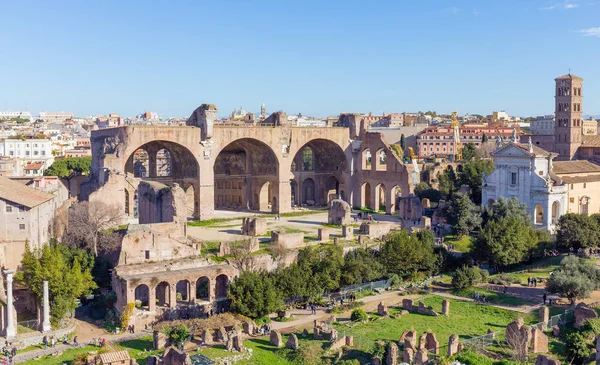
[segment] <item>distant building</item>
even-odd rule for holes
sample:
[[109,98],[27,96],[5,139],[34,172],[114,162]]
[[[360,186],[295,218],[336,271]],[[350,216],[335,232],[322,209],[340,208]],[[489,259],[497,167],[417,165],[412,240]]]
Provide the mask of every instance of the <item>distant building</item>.
[[531,125],[530,127],[532,135],[554,135],[554,115],[545,115],[543,116],[538,116],[533,120],[531,121]]
[[15,180],[0,176],[0,264],[8,269],[16,269],[19,264],[27,241],[32,249],[39,248],[50,240],[54,233],[55,226],[53,221],[60,208],[64,210],[68,195],[68,191],[57,177],[44,177],[37,180],[27,179]]
[[45,122],[49,122],[60,123],[73,118],[74,117],[74,113],[70,112],[40,112],[39,115],[39,119],[43,120]]
[[118,127],[123,125],[123,118],[116,114],[111,113],[107,116],[101,116],[97,117],[95,122],[99,129],[111,128]]
[[583,135],[598,135],[598,121],[596,120],[592,117],[591,119],[584,119],[583,122]]
[[[449,126],[429,126],[416,136],[417,144],[417,153],[420,158],[435,156],[446,156],[454,154],[453,147],[453,129]],[[513,134],[513,128],[502,127],[502,128],[466,126],[462,125],[459,130],[461,148],[467,143],[472,143],[476,146],[480,146],[484,133],[489,141],[494,141],[501,136],[504,140],[508,140]]]
[[30,162],[32,163],[27,163],[23,168],[24,175],[28,177],[31,176],[43,176],[43,173],[46,168],[45,169],[45,164],[42,162]]
[[42,163],[42,174],[54,161],[54,157],[52,153],[52,148],[53,142],[48,139],[5,139],[0,141],[0,156],[4,156],[10,158],[17,158],[21,165],[21,168],[16,169],[26,174],[24,170],[25,166],[31,163]]
[[22,176],[22,167],[21,163],[18,158],[0,157],[0,176],[10,177],[17,176]]
[[11,119],[15,118],[26,119],[30,121],[32,120],[32,116],[30,112],[22,111],[0,111],[0,119],[8,120]]

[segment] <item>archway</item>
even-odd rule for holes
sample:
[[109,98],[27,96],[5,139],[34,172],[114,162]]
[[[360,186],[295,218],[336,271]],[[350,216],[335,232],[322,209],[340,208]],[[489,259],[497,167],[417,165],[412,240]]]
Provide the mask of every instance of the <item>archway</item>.
[[397,203],[399,199],[401,196],[401,190],[400,186],[396,185],[390,190],[390,202],[389,200],[390,208],[390,214],[392,214],[396,212],[397,208]]
[[144,178],[149,176],[149,158],[148,153],[144,148],[139,148],[133,153],[132,157],[133,173],[134,177]]
[[376,166],[376,170],[379,171],[386,171],[387,167],[387,154],[385,150],[384,149],[380,149],[377,153]]
[[535,219],[534,221],[536,225],[543,225],[544,223],[544,215],[543,208],[540,204],[536,204],[535,207]]
[[[278,178],[279,162],[271,147],[261,141],[250,138],[242,138],[232,142],[222,149],[215,160],[214,168],[215,190],[215,209],[245,209],[261,211],[268,211],[262,203],[262,190],[266,183],[270,183],[268,191],[264,198],[267,202],[266,207],[272,202],[272,197],[276,197],[279,192],[278,187]],[[276,205],[272,209],[273,213],[280,210]]]
[[165,177],[172,176],[172,161],[170,152],[166,148],[162,148],[157,152],[156,157],[156,176],[161,177]]
[[291,206],[293,207],[301,204],[299,202],[298,185],[295,179],[290,181],[291,195]]
[[197,280],[196,285],[196,299],[203,301],[210,301],[210,280],[206,277],[202,277]]
[[186,191],[186,209],[188,218],[192,218],[196,216],[196,198],[194,186],[190,184]]
[[362,153],[362,159],[361,166],[363,170],[371,170],[372,168],[372,158],[370,149],[366,148]]
[[558,225],[558,220],[560,216],[560,204],[558,201],[554,201],[552,205],[552,224],[556,225],[557,223]]
[[155,292],[156,304],[159,306],[170,306],[172,298],[171,297],[171,292],[169,283],[165,282],[160,282],[156,287]]
[[272,211],[272,207],[271,203],[273,198],[272,193],[271,182],[265,182],[260,189],[258,196],[258,202],[256,202],[259,211],[264,212]]
[[184,279],[177,282],[176,287],[176,301],[179,302],[186,302],[190,300],[189,296],[190,290],[189,285],[190,287],[190,284],[188,280]]
[[360,207],[363,208],[369,208],[371,204],[371,188],[369,182],[364,182],[361,188],[361,203]]
[[580,199],[579,211],[582,215],[583,214],[587,215],[589,210],[589,204],[590,198],[586,196],[585,196]]
[[229,278],[224,274],[222,274],[216,277],[216,286],[215,290],[216,298],[217,300],[226,298],[229,284]]
[[341,197],[340,193],[339,184],[339,183],[338,179],[334,176],[330,176],[327,180],[326,182],[325,189],[323,196],[325,196],[327,199],[326,203],[328,204],[334,199],[338,198],[339,195]]
[[385,185],[382,183],[376,187],[376,199],[375,204],[376,208],[372,208],[372,209],[386,212],[386,189]]
[[312,148],[308,146],[303,148],[302,153],[302,171],[314,171],[314,152]]
[[135,289],[134,297],[135,301],[135,306],[143,310],[149,310],[150,291],[148,286],[144,284],[140,284],[142,285],[138,285]]
[[303,181],[302,186],[302,203],[310,206],[315,205],[316,201],[315,200],[315,183],[313,179],[312,178],[308,178]]

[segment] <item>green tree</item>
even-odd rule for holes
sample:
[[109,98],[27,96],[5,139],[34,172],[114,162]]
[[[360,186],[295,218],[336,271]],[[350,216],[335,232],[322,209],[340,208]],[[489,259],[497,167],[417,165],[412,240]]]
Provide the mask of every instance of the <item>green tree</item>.
[[484,226],[488,220],[498,220],[502,218],[512,217],[516,217],[524,221],[531,222],[531,219],[528,212],[527,212],[525,204],[520,203],[517,198],[513,197],[513,198],[508,199],[501,197],[490,206],[486,206],[484,213]]
[[231,300],[231,310],[236,313],[253,318],[259,318],[280,309],[283,304],[280,294],[276,287],[274,278],[265,272],[244,271],[231,283],[227,297]]
[[406,150],[406,139],[404,134],[402,134],[400,140],[400,145],[403,151]]
[[419,272],[429,272],[435,267],[436,259],[433,248],[433,240],[430,241],[431,236],[424,236],[420,237],[416,234],[410,235],[404,230],[399,232],[395,232],[387,236],[386,240],[381,249],[380,255],[382,264],[389,274],[397,274],[405,278],[414,276]]
[[571,248],[576,251],[580,248],[586,248],[598,246],[600,235],[599,231],[600,227],[595,216],[589,216],[584,214],[568,213],[559,218],[556,239],[559,246],[569,249]]
[[577,364],[582,364],[587,363],[587,361],[593,352],[591,347],[585,337],[584,334],[578,331],[574,331],[569,333],[565,336],[565,349],[572,359],[572,363]]
[[462,161],[471,161],[476,155],[476,147],[474,143],[470,142],[467,142],[463,147],[461,153],[462,151]]
[[482,143],[484,143],[488,142],[488,138],[486,134],[484,133],[482,136]]
[[384,274],[384,269],[378,258],[377,251],[370,249],[359,248],[348,252],[344,258],[344,264],[342,268],[341,281],[341,286],[355,284],[371,281],[381,278]]
[[453,230],[457,235],[462,236],[468,235],[473,230],[480,227],[482,221],[480,207],[476,205],[470,200],[468,196],[462,193],[455,193],[449,203],[445,208],[443,213],[446,218],[448,223],[453,226]]
[[[482,196],[483,174],[485,173],[489,175],[494,169],[493,160],[485,160],[478,158],[473,155],[468,161],[463,164],[463,168],[459,175],[460,184],[468,186],[470,190],[470,197],[473,202],[478,205],[481,205]],[[473,149],[473,154],[475,153]]]
[[187,342],[190,337],[190,332],[187,326],[183,324],[181,324],[174,327],[168,329],[167,335],[169,339],[169,343],[179,348],[183,346]]
[[390,146],[393,151],[399,159],[402,159],[403,157],[403,150],[400,145],[396,144],[391,144]]
[[82,175],[89,175],[92,159],[91,155],[84,157],[72,157],[60,159],[55,160],[53,164],[44,172],[44,175],[49,176],[59,176],[57,177],[68,179],[77,174]]
[[43,295],[43,281],[47,280],[49,284],[51,319],[52,325],[57,325],[66,314],[76,309],[75,300],[84,295],[90,294],[97,286],[92,277],[91,270],[94,264],[94,257],[82,250],[70,248],[64,245],[56,243],[52,243],[39,250],[32,251],[27,244],[21,263],[22,270],[17,273],[16,277],[19,282],[31,289],[39,300]]
[[338,245],[324,245],[308,247],[300,250],[297,261],[300,268],[312,274],[312,282],[317,283],[319,292],[337,289],[340,285],[341,271],[344,260],[342,247]]
[[432,202],[440,202],[438,201],[442,199],[442,193],[438,190],[431,187],[425,182],[421,182],[416,186],[414,191],[416,196],[420,199],[426,198],[430,200]]
[[557,293],[568,298],[572,304],[578,299],[583,299],[589,297],[590,293],[600,287],[600,270],[595,266],[593,262],[581,259],[575,256],[566,256],[561,262],[560,268],[552,273],[551,277],[547,281],[546,287],[549,292]]
[[458,190],[457,184],[459,181],[456,174],[453,169],[449,166],[445,171],[437,176],[438,186],[439,191],[446,196],[447,199],[451,198],[454,193]]
[[482,228],[474,245],[473,254],[477,260],[486,261],[496,268],[500,268],[515,264],[520,263],[529,258],[533,250],[537,247],[538,241],[538,236],[534,228],[530,222],[522,220],[515,216],[505,217],[496,220],[491,220]]
[[358,309],[354,309],[351,314],[351,320],[354,321],[364,321],[368,320],[368,316],[366,312],[361,308],[356,308]]
[[452,277],[452,286],[455,288],[461,289],[473,286],[481,283],[487,281],[488,276],[488,272],[480,269],[476,267],[470,267],[464,266],[457,269]]

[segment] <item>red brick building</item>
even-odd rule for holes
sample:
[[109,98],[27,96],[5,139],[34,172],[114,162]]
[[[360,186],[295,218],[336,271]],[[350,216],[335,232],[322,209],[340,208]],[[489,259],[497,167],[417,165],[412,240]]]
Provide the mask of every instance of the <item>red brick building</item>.
[[[449,126],[432,126],[428,127],[423,131],[417,135],[417,153],[420,158],[435,156],[454,155],[453,146],[453,129]],[[490,141],[494,141],[501,136],[506,141],[513,136],[513,128],[504,127],[500,128],[490,127],[464,126],[460,126],[460,142],[462,147],[467,143],[472,143],[478,146],[481,144],[484,133]]]

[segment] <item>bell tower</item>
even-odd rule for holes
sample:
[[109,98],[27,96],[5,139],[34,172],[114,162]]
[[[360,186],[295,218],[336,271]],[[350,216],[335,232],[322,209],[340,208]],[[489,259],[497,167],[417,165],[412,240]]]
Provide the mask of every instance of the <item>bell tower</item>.
[[577,151],[582,142],[583,129],[582,106],[582,87],[583,79],[570,73],[555,79],[556,86],[555,91],[555,114],[554,151],[560,155],[555,159],[565,161],[572,160],[576,157]]

